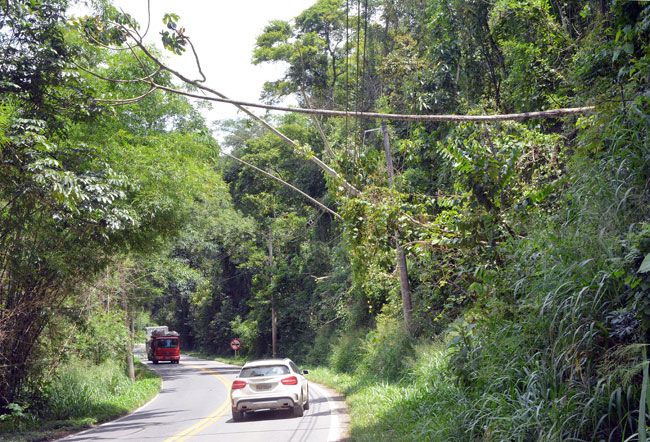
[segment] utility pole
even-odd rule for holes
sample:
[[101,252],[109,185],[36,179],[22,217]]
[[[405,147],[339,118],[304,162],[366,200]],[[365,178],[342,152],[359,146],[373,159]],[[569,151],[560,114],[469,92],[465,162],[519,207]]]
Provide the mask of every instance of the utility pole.
[[[272,344],[272,357],[275,358],[277,357],[277,314],[275,304],[274,294],[272,291],[271,296],[271,322]],[[273,249],[272,232],[269,233],[268,248],[268,263],[271,277],[272,277],[273,255]]]
[[[408,271],[406,257],[403,249],[400,243],[400,237],[399,228],[396,228],[393,236],[396,249],[396,263],[398,270],[400,281],[400,288],[405,328],[410,335],[412,332],[412,309],[411,294],[408,276]],[[394,169],[390,144],[389,135],[386,123],[382,121],[381,126],[388,178],[389,186],[392,189],[394,185]]]

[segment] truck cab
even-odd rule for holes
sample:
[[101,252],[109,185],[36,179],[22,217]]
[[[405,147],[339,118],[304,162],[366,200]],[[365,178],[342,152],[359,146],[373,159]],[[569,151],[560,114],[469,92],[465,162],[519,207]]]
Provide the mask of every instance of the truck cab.
[[180,362],[180,340],[178,336],[168,335],[164,336],[153,337],[150,345],[151,351],[150,349],[149,359],[155,364],[161,361],[170,361],[172,364]]
[[147,356],[149,361],[157,364],[161,361],[167,361],[178,364],[180,360],[180,338],[178,333],[174,331],[169,331],[167,326],[161,326],[157,327],[146,327],[148,338],[146,344]]

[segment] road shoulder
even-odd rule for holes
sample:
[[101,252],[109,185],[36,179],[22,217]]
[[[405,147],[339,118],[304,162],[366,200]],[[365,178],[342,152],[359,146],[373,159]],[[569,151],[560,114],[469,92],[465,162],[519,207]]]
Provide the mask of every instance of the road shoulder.
[[333,442],[337,441],[346,442],[350,440],[350,416],[345,397],[342,393],[323,385],[310,381],[310,384],[316,386],[326,394],[329,406],[332,413],[333,424],[332,427],[337,427],[337,433],[334,437],[328,438],[328,441]]

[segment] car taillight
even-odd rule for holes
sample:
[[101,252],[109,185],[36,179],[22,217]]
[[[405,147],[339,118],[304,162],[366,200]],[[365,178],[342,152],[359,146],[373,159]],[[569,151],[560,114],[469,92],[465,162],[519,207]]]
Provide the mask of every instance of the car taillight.
[[239,380],[234,380],[232,386],[232,390],[245,388],[244,387],[248,384],[245,381]]
[[281,383],[284,385],[297,385],[298,381],[297,377],[295,376],[291,376],[281,380]]

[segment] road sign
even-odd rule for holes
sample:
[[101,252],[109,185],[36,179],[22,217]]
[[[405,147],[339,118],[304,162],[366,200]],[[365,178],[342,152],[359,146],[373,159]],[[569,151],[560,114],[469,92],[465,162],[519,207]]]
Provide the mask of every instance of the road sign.
[[233,338],[230,342],[230,345],[233,350],[237,351],[240,349],[241,345],[241,341],[237,338]]

